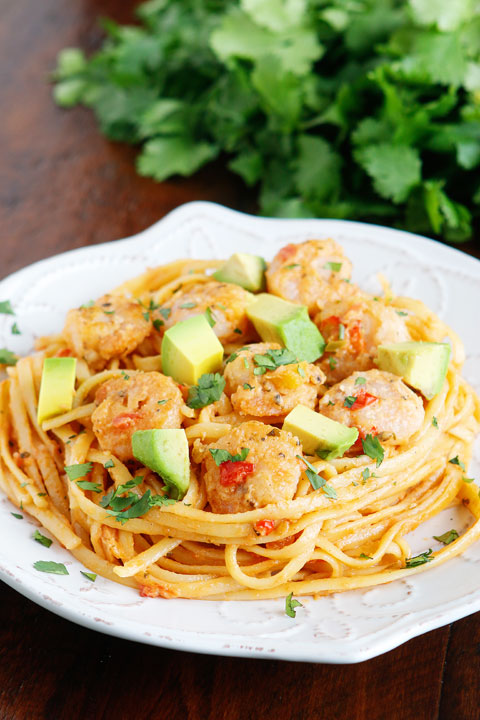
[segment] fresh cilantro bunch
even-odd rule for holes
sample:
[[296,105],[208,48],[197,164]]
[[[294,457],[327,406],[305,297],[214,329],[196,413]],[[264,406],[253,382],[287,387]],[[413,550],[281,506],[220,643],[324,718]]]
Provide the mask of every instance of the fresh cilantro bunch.
[[459,242],[469,238],[480,213],[480,18],[477,0],[203,0],[153,0],[138,6],[139,26],[125,27],[105,22],[107,37],[101,49],[88,61],[80,50],[66,49],[59,56],[54,97],[64,108],[80,103],[93,108],[103,133],[112,139],[139,145],[138,172],[161,181],[175,174],[189,175],[220,154],[246,183],[257,188],[260,211],[267,215],[302,217],[319,216],[375,220]]

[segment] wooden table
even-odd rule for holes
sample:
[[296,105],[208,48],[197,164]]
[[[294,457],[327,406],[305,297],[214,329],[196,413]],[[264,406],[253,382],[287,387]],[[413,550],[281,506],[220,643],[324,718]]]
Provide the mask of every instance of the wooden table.
[[[384,656],[355,666],[334,666],[203,656],[144,646],[98,634],[49,614],[2,584],[0,591],[0,720],[66,720],[167,718],[171,720],[314,720],[411,720],[478,720],[480,715],[480,613],[413,640]],[[251,199],[239,183],[218,166],[191,179],[157,184],[134,174],[134,150],[106,142],[99,134],[92,116],[85,110],[61,111],[52,104],[47,80],[59,49],[76,44],[90,51],[98,45],[101,35],[95,20],[103,14],[124,22],[130,20],[135,3],[127,0],[0,0],[0,158],[0,276],[41,258],[76,247],[113,240],[140,231],[183,202],[195,199],[209,199],[240,209],[252,208]],[[473,243],[465,249],[479,255]]]

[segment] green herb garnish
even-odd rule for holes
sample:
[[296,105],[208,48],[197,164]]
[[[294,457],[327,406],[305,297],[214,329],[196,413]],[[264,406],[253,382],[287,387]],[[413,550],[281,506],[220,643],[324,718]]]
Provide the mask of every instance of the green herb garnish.
[[460,460],[459,459],[458,455],[453,458],[449,459],[449,461],[448,461],[450,464],[457,465],[465,472],[466,469],[464,463]]
[[416,567],[429,562],[433,560],[432,553],[432,549],[429,550],[416,556],[410,558],[406,560],[406,567],[411,568]]
[[5,314],[14,315],[15,313],[9,300],[4,300],[6,301],[0,301],[0,314]]
[[104,468],[106,469],[113,468],[114,466],[114,461],[111,459],[104,464]]
[[17,519],[22,519],[23,521],[23,515],[13,512],[11,512],[11,515]]
[[299,607],[303,607],[302,603],[295,599],[293,599],[293,591],[286,597],[285,610],[285,614],[292,618],[296,618],[296,612],[295,608]]
[[84,571],[80,571],[81,574],[92,582],[96,582],[95,581],[97,577],[97,574]]
[[198,306],[196,302],[186,302],[178,306],[182,309],[192,309]]
[[53,541],[49,538],[43,535],[37,530],[34,531],[33,538],[34,540],[45,547],[49,548],[52,545]]
[[207,307],[204,313],[209,324],[212,328],[215,326],[216,322],[211,308]]
[[459,535],[455,529],[452,529],[439,536],[433,536],[436,540],[446,545],[447,545],[458,539]]
[[0,364],[11,366],[16,365],[18,360],[17,356],[6,348],[0,348]]
[[331,486],[327,484],[325,478],[319,475],[314,466],[305,458],[297,454],[297,458],[305,463],[306,467],[305,473],[313,489],[316,490],[321,488],[326,495],[331,499],[336,499],[337,495],[335,489]]
[[33,566],[38,571],[46,573],[62,575],[69,575],[68,571],[64,564],[51,561],[36,561]]
[[96,493],[100,493],[103,489],[101,485],[98,483],[91,482],[86,480],[84,481],[77,481],[76,483],[78,487],[84,490],[91,491]]
[[226,450],[222,449],[208,449],[215,462],[218,467],[225,462],[244,462],[250,451],[250,448],[241,448],[240,452],[233,455]]
[[432,425],[436,428],[438,428],[438,421],[436,417],[434,415],[432,418]]
[[365,438],[361,440],[364,453],[372,459],[376,461],[376,466],[379,467],[383,461],[384,457],[384,450],[379,441],[377,437],[373,437],[371,434],[367,434]]
[[366,382],[366,378],[364,377],[358,376],[360,377],[357,377],[354,384],[356,385],[354,386],[360,385],[364,385]]
[[349,410],[353,406],[357,399],[357,397],[355,396],[346,396],[344,400],[343,406],[349,408]]
[[187,405],[192,408],[196,409],[204,407],[213,403],[219,400],[225,387],[225,379],[218,373],[207,373],[200,377],[197,385],[189,388],[188,395]]
[[72,481],[74,481],[85,476],[90,473],[93,467],[93,462],[87,462],[85,463],[72,465],[63,467],[68,477]]

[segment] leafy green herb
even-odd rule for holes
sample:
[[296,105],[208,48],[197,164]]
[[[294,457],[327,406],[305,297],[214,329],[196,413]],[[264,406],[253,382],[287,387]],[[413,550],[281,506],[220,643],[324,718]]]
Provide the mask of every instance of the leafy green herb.
[[164,321],[161,320],[157,318],[153,320],[153,324],[154,328],[158,331],[163,325],[164,327]]
[[[103,313],[107,315],[111,315],[115,314],[115,310],[105,310],[104,308]],[[148,320],[149,318],[147,312],[147,317],[144,319]]]
[[261,375],[270,370],[274,370],[283,365],[291,364],[297,362],[297,359],[294,353],[286,348],[280,349],[270,349],[265,352],[265,354],[254,354],[254,361],[257,366],[254,370],[254,375]]
[[6,300],[7,301],[0,301],[0,314],[8,314],[13,315],[15,314],[10,301]]
[[458,539],[459,535],[455,529],[452,529],[439,536],[433,536],[436,540],[446,545],[447,545]]
[[122,377],[124,380],[128,380],[130,379],[130,375],[128,375],[123,369],[121,372]]
[[360,376],[355,379],[355,383],[354,384],[355,386],[360,385],[364,385],[366,382],[366,378]]
[[183,309],[191,309],[197,307],[197,303],[195,302],[186,302],[182,304],[179,307]]
[[85,463],[72,465],[63,467],[68,477],[72,481],[74,481],[85,476],[90,473],[93,467],[93,462],[87,462]]
[[113,460],[111,459],[104,464],[104,468],[107,469],[113,468],[115,465]]
[[33,566],[38,571],[46,573],[62,575],[69,575],[68,571],[64,564],[51,561],[36,561]]
[[5,348],[0,348],[0,364],[8,365],[9,366],[16,365],[18,359],[14,353]]
[[416,556],[410,558],[406,560],[406,567],[411,568],[416,567],[429,562],[433,560],[432,553],[432,549],[429,550]]
[[331,499],[336,499],[337,495],[335,489],[331,486],[327,484],[325,478],[321,477],[318,473],[313,465],[305,458],[297,454],[297,459],[302,460],[307,467],[305,473],[311,484],[313,489],[316,490],[322,488],[323,492]]
[[23,516],[20,514],[13,512],[11,512],[11,515],[17,519],[23,519]]
[[176,500],[160,495],[151,496],[151,490],[147,489],[145,493],[140,496],[130,490],[139,485],[143,482],[143,477],[139,476],[131,480],[115,489],[110,490],[100,501],[100,506],[106,509],[108,515],[113,517],[122,524],[131,519],[143,516],[149,509],[155,506],[175,504]]
[[243,357],[243,362],[245,369],[249,369],[249,363],[246,357]]
[[345,336],[345,327],[341,322],[339,325],[339,340],[344,340]]
[[379,467],[383,461],[384,457],[384,450],[379,441],[377,437],[373,437],[371,434],[367,434],[365,438],[361,440],[364,453],[374,460],[376,461],[376,466]]
[[93,462],[87,462],[85,463],[67,466],[63,467],[69,479],[72,481],[78,480],[80,478],[85,477],[89,473],[90,473],[93,467]]
[[248,390],[253,390],[254,388],[250,384],[246,383],[243,384],[243,389]]
[[297,367],[297,371],[300,376],[304,378],[305,378],[306,374],[305,375],[305,371],[300,365]]
[[235,328],[234,331],[234,333],[239,334],[243,334],[241,329],[237,328]]
[[362,552],[359,556],[360,559],[366,559],[370,560],[374,559],[372,557],[367,555],[363,553]]
[[465,483],[470,484],[470,483],[474,482],[474,478],[472,478],[462,477],[462,479]]
[[49,538],[43,535],[37,530],[36,529],[33,535],[33,539],[42,545],[48,548],[52,545],[53,541]]
[[80,309],[87,309],[92,307],[95,305],[95,301],[94,300],[90,300],[80,306]]
[[436,417],[434,415],[432,418],[432,425],[436,428],[438,428],[438,421]]
[[361,472],[363,480],[362,484],[364,484],[371,476],[371,474],[369,468],[366,468]]
[[399,317],[404,317],[408,316],[408,313],[400,310],[396,310],[397,315],[401,316]]
[[453,458],[449,459],[449,461],[448,462],[454,465],[457,465],[465,472],[466,469],[464,463],[460,460],[459,459],[458,455]]
[[330,357],[328,361],[329,365],[330,370],[334,370],[338,363],[338,360],[332,357]]
[[343,406],[348,408],[352,408],[357,399],[357,397],[355,396],[346,396],[344,400]]
[[323,268],[331,270],[333,272],[338,272],[340,271],[342,267],[342,263],[340,262],[328,262],[323,265]]
[[207,307],[204,313],[209,324],[212,328],[215,326],[216,322],[211,308]]
[[228,364],[234,361],[238,356],[238,352],[233,352],[225,362],[225,364]]
[[95,581],[97,577],[97,574],[84,571],[80,571],[81,574],[92,582],[96,582]]
[[293,599],[293,591],[286,597],[285,610],[285,614],[292,618],[296,618],[296,610],[295,608],[299,607],[303,607],[302,603],[295,599]]
[[195,409],[204,407],[213,403],[219,400],[225,387],[225,379],[218,373],[207,373],[200,377],[197,385],[189,388],[187,404],[190,407]]
[[293,269],[297,267],[300,267],[300,264],[298,263],[294,263],[284,266],[284,269]]
[[242,448],[240,452],[233,455],[226,450],[222,449],[213,449],[208,449],[215,462],[218,467],[225,462],[244,462],[250,451],[249,448]]
[[98,483],[96,483],[88,481],[77,481],[76,483],[78,487],[79,487],[84,490],[95,492],[95,493],[99,493],[103,490],[102,486]]
[[158,310],[159,312],[166,321],[170,316],[172,311],[171,308],[159,308]]
[[21,333],[21,332],[16,322],[14,322],[11,328],[11,333],[15,335],[20,335]]
[[166,404],[168,401],[168,399],[163,399],[156,402],[158,403],[156,404],[161,405]]

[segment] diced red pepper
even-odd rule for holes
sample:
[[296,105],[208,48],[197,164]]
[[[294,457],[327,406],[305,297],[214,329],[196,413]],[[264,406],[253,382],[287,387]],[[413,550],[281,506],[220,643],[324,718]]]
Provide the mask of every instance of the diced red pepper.
[[253,463],[244,461],[225,461],[219,466],[220,474],[220,484],[225,487],[232,486],[237,486],[245,483],[247,476],[254,472],[255,466]]
[[348,335],[351,347],[357,355],[361,353],[365,352],[365,342],[361,327],[358,323],[348,328]]
[[321,324],[322,328],[327,325],[338,326],[340,325],[340,318],[337,316],[332,315],[323,320]]
[[378,433],[377,429],[373,426],[369,431],[364,431],[359,428],[359,435],[355,443],[351,446],[350,451],[359,452],[363,453],[363,449],[362,440],[364,440],[369,433],[374,438]]
[[68,348],[65,348],[60,351],[59,351],[55,357],[69,357],[73,356],[73,352],[72,350]]
[[274,530],[276,526],[276,522],[271,519],[263,519],[254,524],[254,528],[257,533],[262,536],[268,535]]
[[290,258],[290,257],[296,253],[297,248],[295,244],[288,244],[279,250],[276,257],[280,262],[284,262]]
[[377,401],[379,399],[375,396],[365,391],[361,390],[356,397],[355,402],[351,405],[350,410],[356,410],[361,409]]
[[123,413],[113,418],[112,422],[112,426],[118,429],[126,429],[130,427],[135,421],[141,418],[141,413],[132,412],[130,413]]

